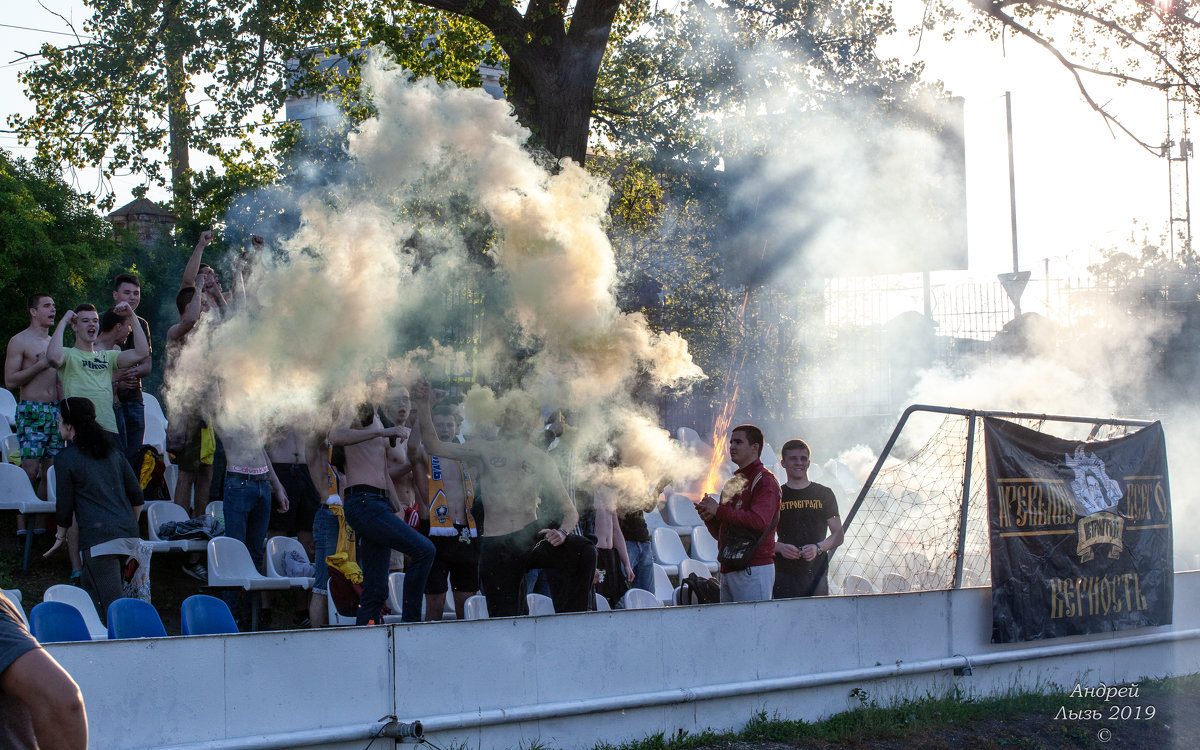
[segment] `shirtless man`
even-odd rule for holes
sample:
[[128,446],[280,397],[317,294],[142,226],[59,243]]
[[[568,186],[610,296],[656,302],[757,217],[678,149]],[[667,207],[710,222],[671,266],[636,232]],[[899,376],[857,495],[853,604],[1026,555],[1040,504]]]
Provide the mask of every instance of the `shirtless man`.
[[420,622],[421,598],[435,554],[433,544],[394,513],[395,491],[388,470],[390,439],[401,440],[408,438],[409,430],[401,425],[384,427],[374,406],[364,405],[349,414],[342,415],[329,435],[330,442],[344,447],[345,459],[343,469],[347,484],[342,493],[345,518],[356,534],[359,542],[358,561],[363,574],[363,588],[356,621],[357,625],[382,624],[381,611],[387,599],[390,551],[394,549],[409,555],[404,583],[401,619],[405,622]]
[[[276,474],[264,448],[248,431],[235,426],[230,429],[222,428],[227,464],[225,475],[223,512],[226,535],[244,543],[257,569],[262,573],[266,538],[273,497],[276,511],[285,512],[289,509],[289,499],[286,491]],[[236,612],[240,591],[225,596],[231,608]]]
[[[521,583],[526,572],[533,568],[558,568],[567,571],[568,583],[565,611],[587,611],[590,587],[596,566],[596,547],[584,537],[568,532],[578,524],[578,514],[551,459],[522,432],[523,417],[510,407],[501,417],[498,437],[493,440],[475,440],[461,445],[441,440],[434,429],[430,409],[431,389],[425,381],[414,386],[413,393],[427,450],[432,454],[454,460],[474,460],[482,467],[479,479],[482,497],[487,501],[486,529],[480,540],[480,573],[490,617],[520,615]],[[541,520],[537,516],[539,496],[546,514]]]
[[[452,588],[457,619],[465,619],[465,601],[479,590],[479,533],[475,502],[475,489],[466,462],[428,454],[420,438],[420,433],[417,429],[409,438],[411,463],[419,474],[416,483],[421,532],[430,538],[436,550],[436,556],[426,586],[426,621],[442,620],[447,589]],[[452,406],[438,406],[433,409],[432,420],[433,428],[439,440],[446,443],[454,443],[457,426]]]
[[629,558],[617,511],[620,496],[615,488],[607,484],[598,484],[594,490],[594,529],[598,559],[596,589],[607,599],[611,608],[616,608],[627,588],[634,579],[634,571]]
[[[128,458],[132,461],[143,443],[145,430],[145,410],[141,379],[151,374],[152,359],[148,357],[133,367],[119,371],[114,384],[117,398],[116,408],[118,428],[124,443],[122,447]],[[124,272],[115,278],[112,294],[114,305],[126,301],[135,312],[133,323],[141,327],[149,343],[151,343],[148,322],[136,314],[141,294],[140,281],[136,275]],[[118,344],[122,350],[134,349],[135,343],[131,333]]]
[[[46,499],[46,474],[54,457],[62,446],[58,430],[58,402],[61,397],[58,375],[45,356],[50,340],[49,329],[53,326],[56,313],[54,301],[49,295],[38,293],[28,299],[30,326],[9,339],[5,362],[5,386],[17,392],[16,431],[21,449],[21,464],[39,498]],[[18,515],[18,534],[21,538],[27,533],[25,515]],[[33,533],[45,533],[42,527]]]
[[[212,464],[201,461],[202,430],[208,428],[211,415],[205,413],[206,404],[192,404],[180,412],[169,415],[168,447],[178,468],[174,499],[190,516],[197,517],[203,515],[208,501],[213,473]],[[176,301],[180,321],[169,328],[166,336],[167,358],[164,379],[169,384],[175,377],[174,369],[180,351],[186,344],[202,315],[216,305],[212,280],[209,275],[200,273],[202,251],[211,243],[212,231],[206,231],[201,234],[193,254],[185,268]],[[196,555],[185,563],[184,571],[200,580],[207,581],[207,574]]]
[[268,528],[268,536],[294,536],[301,542],[309,556],[313,555],[313,520],[322,501],[310,472],[311,434],[297,427],[279,430],[267,445],[266,450],[274,471],[289,498],[289,508],[285,511],[272,511]]

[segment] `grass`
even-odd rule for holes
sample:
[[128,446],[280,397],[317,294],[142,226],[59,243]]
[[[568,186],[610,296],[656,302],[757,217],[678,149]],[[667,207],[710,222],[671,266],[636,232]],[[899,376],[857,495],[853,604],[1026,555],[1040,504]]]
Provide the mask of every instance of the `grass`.
[[[797,744],[806,743],[869,747],[880,741],[909,739],[913,746],[921,746],[923,733],[944,731],[949,727],[966,728],[973,724],[994,720],[1006,721],[1018,716],[1033,716],[1051,733],[1067,743],[1088,747],[1096,726],[1053,721],[1054,715],[1064,706],[1071,708],[1097,707],[1095,698],[1071,698],[1068,689],[1054,686],[1042,691],[1014,690],[1003,696],[982,698],[969,696],[956,689],[944,695],[894,701],[882,706],[859,688],[851,690],[850,695],[861,703],[853,709],[815,722],[788,719],[760,712],[753,715],[741,731],[678,732],[672,735],[659,733],[642,740],[615,746],[607,743],[596,744],[596,750],[690,750],[756,742]],[[1200,695],[1200,675],[1139,682],[1142,702],[1178,698],[1193,706]],[[1047,746],[1038,737],[993,737],[995,746],[1040,747]]]

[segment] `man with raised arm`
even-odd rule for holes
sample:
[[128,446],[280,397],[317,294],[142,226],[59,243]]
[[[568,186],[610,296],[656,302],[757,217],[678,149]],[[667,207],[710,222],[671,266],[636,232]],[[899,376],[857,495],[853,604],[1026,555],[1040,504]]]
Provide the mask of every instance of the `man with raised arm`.
[[[596,566],[596,548],[588,539],[570,532],[578,524],[578,514],[549,455],[532,443],[532,434],[522,430],[526,415],[517,412],[518,407],[510,406],[500,418],[498,438],[491,440],[472,440],[463,445],[441,440],[434,429],[430,408],[431,390],[427,382],[419,382],[412,391],[419,415],[422,435],[429,453],[450,459],[475,461],[480,465],[479,492],[486,504],[486,527],[480,541],[480,575],[490,617],[520,615],[521,583],[526,572],[533,568],[564,569],[568,579],[565,611],[587,611],[590,587]],[[539,519],[539,497],[543,514]],[[536,405],[529,406],[536,414]]]
[[[55,330],[47,349],[46,358],[60,373],[64,398],[77,397],[87,398],[95,405],[98,423],[111,437],[115,445],[119,445],[119,435],[113,408],[113,371],[133,367],[149,356],[149,344],[141,327],[134,324],[135,313],[127,302],[120,302],[112,311],[131,325],[135,343],[134,349],[125,351],[107,350],[99,346],[100,323],[99,314],[93,305],[85,303],[66,313]],[[63,347],[63,333],[68,324],[75,333],[75,346]]]
[[721,602],[741,602],[771,600],[773,591],[775,546],[773,530],[777,524],[781,500],[781,492],[776,478],[762,463],[760,458],[764,442],[763,434],[757,426],[746,424],[732,429],[728,447],[730,460],[739,467],[722,489],[719,500],[710,495],[705,496],[696,506],[709,531],[718,541],[719,549],[724,548],[730,527],[741,527],[759,540],[747,567],[735,570],[723,562],[721,566],[720,589]]
[[[151,357],[147,357],[136,365],[118,372],[115,383],[117,419],[118,427],[124,445],[120,446],[132,462],[143,442],[145,430],[145,410],[141,380],[150,374],[152,365]],[[148,322],[136,314],[141,294],[140,281],[136,275],[124,272],[116,277],[112,294],[115,305],[126,301],[135,312],[134,324],[141,327],[149,345],[151,340]],[[131,331],[119,344],[122,350],[132,350],[136,346]]]
[[388,470],[390,450],[397,450],[389,443],[407,439],[410,430],[400,425],[385,428],[374,405],[364,404],[349,414],[341,416],[329,434],[329,441],[336,446],[343,446],[344,456],[343,468],[346,485],[342,493],[345,518],[354,531],[359,541],[358,562],[363,574],[363,588],[356,621],[359,625],[383,623],[381,611],[387,599],[389,564],[392,549],[408,555],[403,590],[401,619],[405,622],[420,622],[422,596],[435,553],[433,544],[393,512],[395,492]]
[[[425,589],[427,621],[442,620],[447,590],[452,588],[457,619],[465,619],[465,601],[479,589],[479,527],[473,480],[465,462],[430,454],[425,448],[418,425],[409,438],[410,459],[416,473],[417,502],[420,518],[420,532],[429,537],[435,548],[436,555]],[[440,405],[433,409],[432,426],[438,439],[445,443],[454,443],[457,426],[452,406]]]
[[[56,310],[53,299],[47,294],[37,293],[28,299],[30,322],[28,327],[11,338],[8,344],[5,362],[5,384],[18,399],[15,417],[17,435],[21,450],[21,464],[38,496],[46,500],[46,474],[54,457],[62,446],[58,428],[58,402],[61,396],[58,374],[46,357]],[[22,538],[26,533],[25,515],[19,515],[17,535]],[[44,533],[44,529],[37,529],[35,533]]]

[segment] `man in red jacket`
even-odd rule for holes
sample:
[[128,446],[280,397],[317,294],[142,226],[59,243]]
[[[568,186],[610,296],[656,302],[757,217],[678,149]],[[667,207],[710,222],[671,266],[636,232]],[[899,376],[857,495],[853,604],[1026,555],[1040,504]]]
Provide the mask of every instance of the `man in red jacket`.
[[731,527],[743,527],[763,536],[747,568],[740,570],[729,570],[727,565],[722,564],[720,580],[721,603],[771,600],[774,581],[775,527],[778,521],[781,499],[781,490],[775,477],[760,461],[764,440],[762,431],[754,425],[740,425],[732,430],[729,445],[730,458],[739,468],[722,489],[719,502],[714,496],[705,496],[696,507],[709,530],[718,541],[719,548],[724,546],[727,529]]

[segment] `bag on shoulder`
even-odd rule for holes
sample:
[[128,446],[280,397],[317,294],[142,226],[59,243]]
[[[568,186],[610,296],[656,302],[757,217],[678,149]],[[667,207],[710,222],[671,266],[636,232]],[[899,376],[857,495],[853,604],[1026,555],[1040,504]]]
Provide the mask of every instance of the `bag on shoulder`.
[[720,603],[720,586],[716,579],[710,577],[702,578],[695,573],[691,573],[688,577],[682,580],[675,602],[682,605]]
[[[764,531],[759,532],[743,527],[732,525],[726,525],[718,554],[718,560],[724,570],[739,571],[749,567],[755,553],[768,534],[773,532],[779,517],[778,509],[773,519]],[[749,489],[751,495],[762,475],[761,471],[755,478]]]

